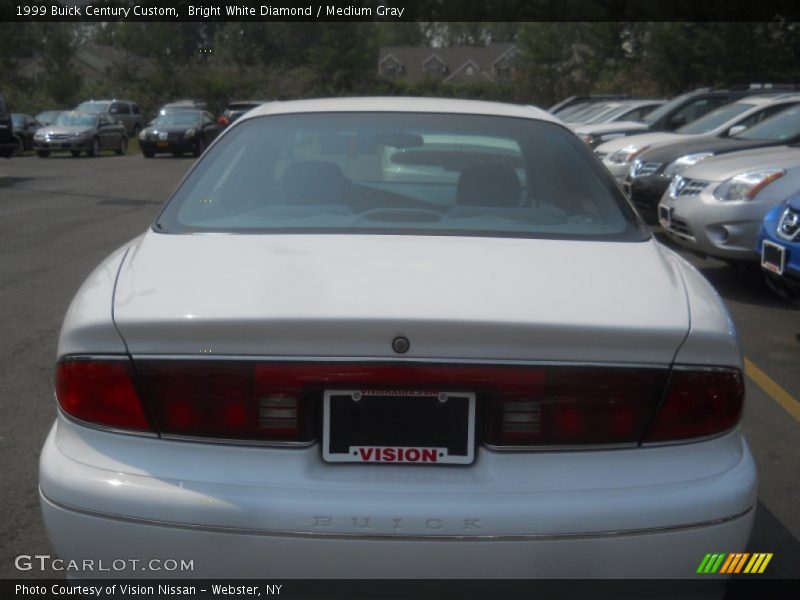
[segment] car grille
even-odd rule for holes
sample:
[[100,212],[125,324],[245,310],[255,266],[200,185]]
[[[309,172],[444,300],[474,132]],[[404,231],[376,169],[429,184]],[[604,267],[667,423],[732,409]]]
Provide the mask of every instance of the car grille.
[[58,133],[60,134],[52,134],[48,137],[52,140],[64,140],[68,138],[67,134]]
[[168,137],[169,140],[175,140],[182,139],[183,137],[183,133],[179,132],[169,132]]
[[700,194],[709,184],[709,182],[701,181],[700,180],[684,179],[682,183],[676,191],[675,197],[681,197],[694,196]]
[[639,163],[637,162],[631,172],[631,177],[643,177],[652,175],[658,171],[661,167],[663,163],[659,162],[649,162]]

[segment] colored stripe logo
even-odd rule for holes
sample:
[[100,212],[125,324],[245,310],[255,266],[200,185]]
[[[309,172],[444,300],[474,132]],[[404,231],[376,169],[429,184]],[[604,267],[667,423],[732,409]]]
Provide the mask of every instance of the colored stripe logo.
[[732,553],[728,554],[724,553],[710,553],[705,555],[697,569],[696,573],[701,574],[737,574],[741,573],[750,574],[763,574],[767,566],[773,557],[773,553]]

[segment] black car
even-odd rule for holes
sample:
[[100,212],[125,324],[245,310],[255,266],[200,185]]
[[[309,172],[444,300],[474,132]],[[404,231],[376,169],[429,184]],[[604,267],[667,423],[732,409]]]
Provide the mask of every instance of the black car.
[[19,151],[20,142],[19,138],[15,135],[14,126],[11,115],[8,111],[4,97],[0,93],[0,156],[9,158]]
[[221,126],[225,127],[232,123],[241,116],[250,110],[263,104],[267,101],[235,101],[228,104],[219,118],[218,122]]
[[185,153],[192,153],[196,156],[200,156],[211,141],[219,134],[221,127],[207,111],[185,109],[161,115],[139,134],[140,147],[145,158],[151,158],[157,153],[171,153],[177,157]]
[[794,144],[800,144],[800,105],[796,105],[730,137],[702,137],[689,140],[659,145],[641,154],[634,163],[624,183],[624,187],[635,205],[648,220],[655,219],[658,205],[672,178],[683,170],[707,157],[756,148]]
[[34,136],[37,130],[43,126],[43,125],[30,115],[19,113],[13,113],[11,114],[15,134],[22,142],[21,151],[33,150],[34,146]]

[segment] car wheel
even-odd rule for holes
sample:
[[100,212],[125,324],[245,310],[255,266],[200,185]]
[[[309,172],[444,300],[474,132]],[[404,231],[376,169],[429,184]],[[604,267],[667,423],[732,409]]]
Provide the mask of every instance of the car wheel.
[[81,152],[79,151],[71,151],[72,156],[77,158],[78,157],[80,156]]
[[194,153],[195,157],[201,156],[204,151],[206,147],[205,140],[201,135],[198,139],[195,145]]
[[153,158],[154,156],[154,151],[144,150],[142,152],[144,157],[147,158]]
[[127,152],[127,139],[123,136],[121,136],[119,146],[115,151],[116,154],[121,156],[126,154]]
[[100,152],[100,144],[99,139],[96,137],[92,140],[90,149],[88,152],[89,156],[94,157],[99,156]]
[[44,150],[39,150],[35,153],[41,158],[46,158],[50,156],[50,151]]

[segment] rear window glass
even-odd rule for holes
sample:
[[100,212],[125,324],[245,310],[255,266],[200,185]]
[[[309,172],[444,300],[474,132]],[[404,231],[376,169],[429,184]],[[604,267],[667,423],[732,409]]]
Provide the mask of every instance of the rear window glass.
[[413,113],[312,113],[261,117],[247,120],[229,130],[201,160],[169,202],[156,223],[157,232],[301,232],[324,233],[345,232],[418,234],[483,235],[641,240],[649,237],[605,170],[582,141],[561,126],[541,121],[489,116]]

